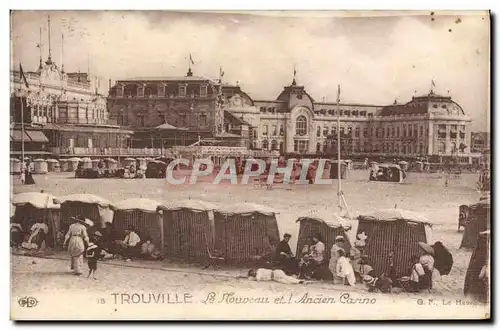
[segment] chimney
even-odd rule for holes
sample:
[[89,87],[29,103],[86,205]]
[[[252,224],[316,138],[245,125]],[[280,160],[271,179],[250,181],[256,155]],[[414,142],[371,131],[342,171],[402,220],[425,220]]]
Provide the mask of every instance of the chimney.
[[111,89],[112,84],[111,79],[109,79],[109,83],[108,84],[109,88],[107,89]]

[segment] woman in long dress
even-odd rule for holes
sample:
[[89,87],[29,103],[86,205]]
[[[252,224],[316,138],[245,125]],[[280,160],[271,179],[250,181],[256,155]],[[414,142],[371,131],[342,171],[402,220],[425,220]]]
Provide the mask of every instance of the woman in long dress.
[[82,275],[83,259],[83,254],[86,249],[86,244],[88,247],[89,241],[89,237],[87,231],[87,224],[84,219],[79,217],[77,218],[72,218],[76,223],[71,224],[66,235],[63,247],[68,247],[68,251],[71,257],[71,270],[77,275]]

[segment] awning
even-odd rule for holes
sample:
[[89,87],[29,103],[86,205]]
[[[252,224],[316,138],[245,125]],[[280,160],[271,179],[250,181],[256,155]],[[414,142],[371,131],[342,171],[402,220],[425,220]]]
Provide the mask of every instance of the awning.
[[23,135],[24,135],[24,140],[27,142],[31,142],[31,140],[29,136],[25,132],[22,134],[21,130],[14,130],[12,131],[11,132],[11,141],[21,142],[23,139]]
[[39,131],[30,131],[32,130],[24,132],[31,138],[31,140],[34,142],[46,143],[49,142],[48,138],[45,136],[43,132]]
[[[24,151],[24,154],[27,155],[52,155],[52,153],[47,151]],[[10,154],[13,155],[21,155],[22,153],[22,151],[12,151],[11,149]]]

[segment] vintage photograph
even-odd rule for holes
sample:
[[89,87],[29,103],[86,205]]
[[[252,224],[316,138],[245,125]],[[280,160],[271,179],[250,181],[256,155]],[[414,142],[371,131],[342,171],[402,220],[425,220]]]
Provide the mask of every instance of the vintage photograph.
[[145,11],[91,10],[81,11],[11,10],[10,17],[10,259],[11,282],[10,319],[18,320],[383,320],[490,319],[490,191],[491,187],[490,76],[490,11]]

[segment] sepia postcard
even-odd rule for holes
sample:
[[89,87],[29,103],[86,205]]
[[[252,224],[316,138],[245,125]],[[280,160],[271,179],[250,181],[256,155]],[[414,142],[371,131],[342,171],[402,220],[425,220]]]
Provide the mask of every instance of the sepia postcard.
[[490,319],[490,154],[490,11],[44,11],[12,10],[10,17],[10,229],[11,279],[10,318],[17,320],[381,320]]

